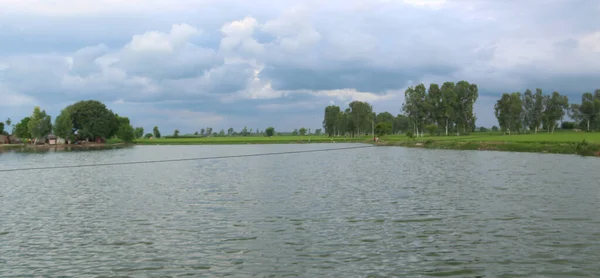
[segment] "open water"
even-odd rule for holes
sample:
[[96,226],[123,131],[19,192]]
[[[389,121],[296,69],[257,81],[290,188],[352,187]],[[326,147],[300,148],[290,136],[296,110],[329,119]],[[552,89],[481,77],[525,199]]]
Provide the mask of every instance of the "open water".
[[[0,277],[240,277],[418,277],[441,276],[476,277],[600,277],[600,159],[565,155],[413,149],[394,147],[375,147],[352,150],[148,164],[8,172],[0,172]],[[343,147],[347,144],[305,144],[299,145],[176,146],[137,146],[132,148],[85,152],[0,153],[0,169],[216,156]]]

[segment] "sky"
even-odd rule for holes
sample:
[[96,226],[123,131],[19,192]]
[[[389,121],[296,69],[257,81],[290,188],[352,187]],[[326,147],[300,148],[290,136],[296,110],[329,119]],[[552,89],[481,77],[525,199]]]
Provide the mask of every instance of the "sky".
[[119,115],[130,117],[133,126],[142,126],[147,132],[157,125],[163,134],[170,134],[177,128],[185,135],[210,126],[213,130],[274,127],[278,132],[303,127],[314,129],[321,127],[325,106],[333,104],[344,108],[352,100],[368,101],[379,112],[400,113],[406,87],[424,83],[466,80],[479,86],[479,98],[475,106],[477,125],[490,127],[497,124],[493,111],[494,102],[504,93],[540,88],[547,93],[557,91],[568,96],[571,102],[580,102],[581,93],[600,88],[600,0],[377,0],[281,1],[251,0],[0,0],[0,119],[10,118],[15,122],[30,114],[35,106],[39,106],[55,118],[62,108],[79,100],[98,99]]

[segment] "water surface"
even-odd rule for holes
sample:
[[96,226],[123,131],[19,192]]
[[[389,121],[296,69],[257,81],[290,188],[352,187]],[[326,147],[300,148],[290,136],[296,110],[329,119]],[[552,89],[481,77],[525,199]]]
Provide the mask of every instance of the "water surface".
[[[470,277],[597,277],[600,273],[600,159],[566,155],[411,149],[395,147],[378,147],[352,150],[150,164],[10,172],[0,173],[0,277],[153,277],[218,276],[387,277],[391,276],[414,277],[445,276]],[[0,169],[233,155],[355,146],[340,144],[306,145],[166,146],[137,146],[133,148],[88,152],[5,153],[0,155]]]

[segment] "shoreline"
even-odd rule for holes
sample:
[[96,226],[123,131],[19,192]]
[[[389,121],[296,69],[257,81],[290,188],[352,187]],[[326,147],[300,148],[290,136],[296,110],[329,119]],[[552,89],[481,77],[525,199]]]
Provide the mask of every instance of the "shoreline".
[[378,142],[374,142],[370,139],[359,138],[361,139],[332,140],[326,139],[310,140],[243,140],[185,141],[169,139],[165,140],[158,140],[154,142],[148,141],[129,143],[90,144],[74,145],[24,145],[22,144],[0,145],[0,152],[15,150],[39,151],[90,150],[111,149],[138,146],[167,145],[246,145],[250,144],[255,145],[284,144],[320,144],[343,143],[357,143],[368,144],[376,146],[389,146],[415,148],[457,150],[473,150],[515,152],[565,154],[600,157],[600,144],[583,141],[573,142],[497,141],[442,140],[388,140],[382,139]]
[[404,141],[381,141],[373,144],[377,146],[392,146],[412,148],[438,149],[455,150],[491,151],[512,152],[535,153],[567,154],[574,155],[600,157],[600,144],[584,142],[535,142],[481,141],[462,141],[458,140],[440,141],[428,140],[424,141],[410,140]]

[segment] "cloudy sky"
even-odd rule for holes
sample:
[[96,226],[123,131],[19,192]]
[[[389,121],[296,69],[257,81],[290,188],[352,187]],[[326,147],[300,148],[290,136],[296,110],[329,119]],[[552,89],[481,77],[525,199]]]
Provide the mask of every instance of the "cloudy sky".
[[420,83],[466,80],[478,84],[480,97],[476,105],[477,125],[491,126],[497,123],[493,114],[493,104],[501,93],[540,87],[546,92],[558,91],[579,102],[581,92],[600,88],[600,2],[595,0],[385,0],[273,1],[259,0],[0,0],[0,118],[11,117],[14,121],[30,114],[36,104],[55,117],[64,106],[79,100],[94,99],[102,101],[115,112],[130,117],[135,126],[142,126],[148,131],[157,124],[166,135],[176,128],[187,134],[208,126],[218,129],[264,128],[270,125],[283,132],[299,127],[318,128],[321,124],[324,107],[330,104],[345,106],[352,100],[369,101],[377,112],[399,113],[406,87]]

